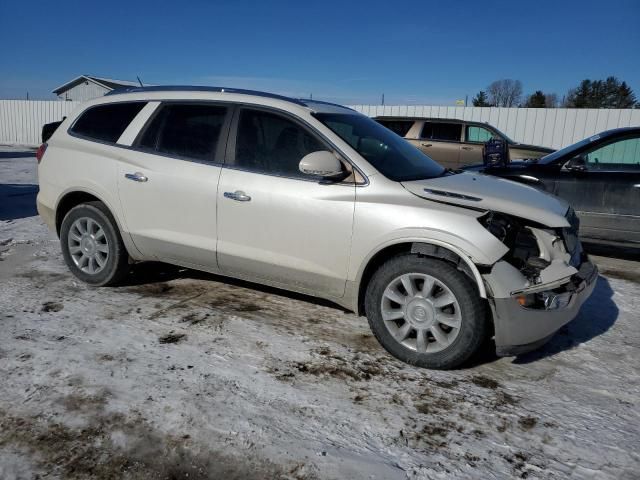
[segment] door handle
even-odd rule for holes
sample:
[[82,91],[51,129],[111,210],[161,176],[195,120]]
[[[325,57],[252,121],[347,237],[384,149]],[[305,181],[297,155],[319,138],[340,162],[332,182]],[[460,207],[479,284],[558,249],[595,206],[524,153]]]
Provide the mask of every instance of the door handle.
[[473,147],[466,146],[462,146],[461,149],[464,150],[473,150]]
[[126,178],[133,181],[140,182],[146,182],[148,181],[148,177],[143,174],[139,172],[134,172],[136,173],[125,173],[125,178]]
[[224,197],[227,198],[237,201],[244,202],[250,201],[251,197],[243,192],[238,190],[239,191],[231,192],[224,192]]
[[430,143],[421,143],[421,146],[426,147],[430,147],[433,145]]

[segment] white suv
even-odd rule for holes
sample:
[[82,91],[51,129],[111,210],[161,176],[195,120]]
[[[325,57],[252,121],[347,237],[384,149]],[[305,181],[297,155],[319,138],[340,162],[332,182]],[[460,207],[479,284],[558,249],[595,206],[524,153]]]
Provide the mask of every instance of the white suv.
[[500,355],[517,354],[538,346],[575,315],[592,290],[598,272],[583,253],[577,237],[576,217],[565,202],[526,186],[479,174],[447,171],[394,133],[365,116],[342,106],[249,91],[203,87],[151,87],[130,89],[88,102],[67,118],[38,153],[40,187],[38,212],[59,236],[66,264],[77,277],[94,286],[114,285],[128,273],[130,262],[157,260],[323,297],[366,316],[376,337],[390,353],[411,364],[434,368],[452,368],[464,362],[492,335]]

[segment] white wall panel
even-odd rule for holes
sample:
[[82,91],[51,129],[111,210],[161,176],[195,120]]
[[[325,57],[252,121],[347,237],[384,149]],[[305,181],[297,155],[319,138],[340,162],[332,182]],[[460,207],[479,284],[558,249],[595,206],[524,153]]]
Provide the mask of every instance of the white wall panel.
[[[516,141],[556,148],[561,148],[594,134],[607,129],[630,126],[640,126],[640,109],[548,109],[436,106],[416,105],[395,105],[391,106],[373,105],[357,105],[350,107],[369,116],[404,116],[428,118],[451,118],[486,122],[494,126]],[[9,100],[0,100],[0,144],[39,146],[42,126],[46,123],[61,120],[63,116],[68,115],[82,102]]]
[[38,146],[41,142],[41,131],[44,124],[60,120],[71,113],[81,102],[22,100],[0,100],[0,144],[15,145]]

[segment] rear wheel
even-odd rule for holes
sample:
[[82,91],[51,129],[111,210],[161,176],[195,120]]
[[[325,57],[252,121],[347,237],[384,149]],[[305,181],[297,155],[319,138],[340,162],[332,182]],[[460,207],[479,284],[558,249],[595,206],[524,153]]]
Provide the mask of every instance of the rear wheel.
[[64,259],[71,272],[79,279],[91,285],[98,286],[106,286],[116,284],[122,280],[129,270],[128,254],[124,245],[114,218],[105,205],[96,201],[81,204],[71,209],[64,218],[60,230],[60,240]]
[[366,314],[373,333],[385,349],[404,362],[426,368],[443,369],[456,368],[480,349],[489,332],[484,306],[475,287],[466,275],[447,262],[411,254],[406,254],[391,259],[383,264],[373,276],[368,286],[365,301]]

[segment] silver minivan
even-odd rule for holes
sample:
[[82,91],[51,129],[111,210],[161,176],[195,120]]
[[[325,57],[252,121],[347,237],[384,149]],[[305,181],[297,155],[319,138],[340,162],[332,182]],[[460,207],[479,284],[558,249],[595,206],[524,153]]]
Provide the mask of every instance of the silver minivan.
[[575,214],[565,202],[526,186],[481,174],[449,172],[397,135],[367,117],[342,106],[251,91],[205,87],[143,87],[114,92],[86,103],[66,119],[37,153],[40,189],[37,202],[40,216],[59,235],[63,256],[73,275],[94,286],[116,285],[129,273],[130,263],[157,260],[325,298],[366,317],[375,336],[390,353],[409,364],[433,368],[454,368],[467,360],[492,336],[499,355],[517,354],[537,347],[576,315],[593,288],[597,272],[581,248]]

